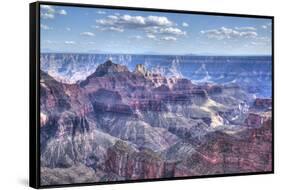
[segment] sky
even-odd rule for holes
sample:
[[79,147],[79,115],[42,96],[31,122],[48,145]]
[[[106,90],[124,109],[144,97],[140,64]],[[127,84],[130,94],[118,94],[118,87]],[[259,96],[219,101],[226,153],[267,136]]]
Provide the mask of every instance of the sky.
[[40,10],[40,22],[41,52],[58,52],[81,53],[107,53],[112,54],[116,53],[129,54],[154,54],[177,55],[195,54],[204,55],[271,55],[271,19],[221,16],[215,16],[194,14],[171,13],[109,9],[80,7],[60,6],[41,5]]

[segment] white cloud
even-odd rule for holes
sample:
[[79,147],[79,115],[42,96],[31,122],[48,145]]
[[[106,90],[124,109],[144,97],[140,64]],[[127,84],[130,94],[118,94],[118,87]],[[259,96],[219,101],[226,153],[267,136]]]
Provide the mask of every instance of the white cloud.
[[[96,20],[97,26],[94,27],[103,31],[109,31],[122,32],[126,30],[126,29],[131,30],[138,30],[147,34],[147,38],[154,39],[159,39],[164,36],[162,35],[173,36],[183,36],[187,33],[179,28],[175,27],[177,24],[173,22],[166,17],[162,16],[152,16],[154,15],[146,16],[132,16],[127,14],[123,15],[116,14],[112,15],[109,15],[101,19]],[[187,26],[187,23],[185,23],[185,26]]]
[[60,9],[57,13],[61,15],[67,15],[67,13],[63,8],[61,11]]
[[91,37],[95,36],[95,34],[91,32],[83,32],[79,34],[83,36],[87,36]]
[[257,37],[256,40],[266,42],[271,42],[271,39],[268,37]]
[[44,30],[51,30],[52,28],[47,25],[41,24],[40,23],[40,28]]
[[49,13],[55,13],[55,10],[52,6],[48,5],[40,5],[41,10],[45,11]]
[[156,34],[157,34],[159,29],[159,27],[157,26],[154,26],[150,27],[144,28],[144,31],[147,33],[153,34],[151,33]]
[[100,26],[91,26],[94,28],[98,29],[102,31],[111,31],[118,32],[122,32],[125,30],[123,28],[112,26],[108,27]]
[[44,40],[44,43],[53,44],[57,44],[59,42],[55,41],[49,40]]
[[182,24],[183,27],[188,27],[190,25],[188,23],[184,22]]
[[249,30],[256,31],[256,28],[255,27],[247,26],[245,27],[235,27],[235,30]]
[[245,32],[240,32],[240,36],[242,37],[251,38],[255,38],[259,35],[255,32],[249,31]]
[[146,37],[150,39],[156,39],[156,36],[152,34],[147,34]]
[[98,12],[97,10],[97,14],[106,14],[106,12],[104,11],[99,10]]
[[254,41],[249,44],[256,46],[266,45],[266,43],[264,42],[254,42]]
[[65,41],[64,43],[67,45],[75,45],[77,43],[74,41]]
[[145,21],[144,17],[140,16],[134,16],[126,15],[120,16],[114,15],[110,15],[106,17],[107,18],[97,20],[96,22],[101,25],[106,26],[117,26],[127,28],[138,27],[143,26],[145,25]]
[[71,28],[70,27],[66,27],[67,32],[68,31],[71,31]]
[[207,36],[208,38],[213,39],[223,40],[224,39],[232,39],[244,37],[245,38],[255,38],[259,35],[255,32],[253,31],[241,31],[235,30],[231,28],[222,27],[218,29],[204,30],[203,29],[200,33]]
[[168,41],[175,41],[178,39],[176,37],[170,36],[167,36],[160,38],[161,40]]
[[171,26],[173,24],[167,17],[159,16],[161,17],[157,16],[147,16],[149,17],[145,18],[145,22],[149,25],[164,26]]
[[124,30],[124,29],[117,27],[112,26],[108,28],[104,28],[104,30],[107,30],[119,32],[123,32]]
[[40,8],[41,8],[40,12],[41,12],[40,14],[41,18],[46,19],[51,19],[55,18],[56,13],[58,15],[67,15],[67,12],[63,9],[56,11],[56,10],[53,6],[47,5],[41,5]]
[[172,27],[168,27],[164,28],[160,27],[151,27],[153,28],[149,28],[148,27],[147,32],[157,34],[161,34],[176,35],[180,36],[181,35],[186,35],[186,32],[181,30],[182,29]]
[[105,18],[96,20],[96,21],[99,25],[108,26],[117,26],[120,28],[127,28],[132,29],[141,27],[160,26],[171,26],[174,24],[168,18],[159,16],[149,16],[145,17],[141,16],[133,16],[129,15],[125,14],[127,15],[110,15]]
[[40,17],[41,15],[41,18],[46,19],[53,19],[55,17],[54,14],[48,13],[41,13]]
[[143,39],[143,37],[139,35],[135,35],[137,36],[131,36],[128,38],[133,39],[139,40]]
[[263,25],[262,24],[261,28],[266,29],[272,28],[271,27],[271,23],[267,23]]
[[258,46],[269,47],[271,44],[271,39],[269,37],[263,36],[261,37],[257,37],[253,39],[254,40],[246,44],[244,45],[248,47],[253,46]]

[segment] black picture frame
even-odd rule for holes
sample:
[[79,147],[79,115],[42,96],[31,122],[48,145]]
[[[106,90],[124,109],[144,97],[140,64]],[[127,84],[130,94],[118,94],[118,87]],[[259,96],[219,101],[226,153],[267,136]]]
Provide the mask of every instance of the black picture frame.
[[[30,62],[29,69],[30,67],[29,80],[29,152],[29,183],[30,187],[37,188],[69,187],[78,186],[113,184],[144,182],[188,179],[221,177],[234,176],[256,175],[261,174],[274,174],[274,16],[239,14],[195,11],[179,10],[158,9],[154,8],[131,7],[119,6],[99,5],[57,2],[39,1],[38,2],[30,3],[29,16],[30,14],[29,23],[29,32],[30,45],[29,49],[30,55]],[[142,11],[150,12],[181,13],[200,15],[241,17],[248,18],[265,18],[271,20],[272,33],[271,37],[272,53],[271,51],[272,59],[272,171],[260,172],[240,173],[226,174],[206,175],[202,176],[180,177],[150,179],[148,179],[121,181],[99,182],[87,183],[81,183],[61,185],[52,185],[42,186],[40,183],[40,5],[50,5],[61,6],[80,7],[97,8]]]

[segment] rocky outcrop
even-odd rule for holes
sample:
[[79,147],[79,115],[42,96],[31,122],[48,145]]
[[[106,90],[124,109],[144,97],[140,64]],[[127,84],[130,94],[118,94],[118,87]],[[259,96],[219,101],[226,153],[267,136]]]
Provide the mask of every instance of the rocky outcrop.
[[207,92],[207,93],[212,95],[213,94],[221,94],[223,91],[223,87],[218,85],[213,85],[207,84],[206,83],[205,88]]
[[147,70],[143,64],[137,64],[134,72],[137,74],[144,75],[142,76],[148,77],[152,74]]
[[252,128],[258,128],[262,126],[260,125],[262,125],[264,121],[264,117],[256,113],[249,113],[248,116],[245,121],[246,126]]
[[107,75],[113,75],[117,73],[120,73],[125,72],[123,73],[129,72],[129,71],[126,66],[121,65],[113,63],[113,62],[109,60],[103,64],[99,65],[96,70],[94,74],[92,74],[96,77],[101,77]]
[[255,99],[255,100],[253,104],[253,107],[257,109],[271,109],[272,107],[272,99],[268,99],[262,98],[264,99],[260,98],[259,98]]
[[48,110],[49,112],[56,111],[61,111],[66,110],[70,108],[69,100],[69,96],[64,92],[64,85],[58,82],[46,73],[42,71],[41,70],[40,77],[40,105],[41,105],[40,109],[44,111],[46,113]]
[[81,164],[77,165],[74,165],[68,168],[58,168],[50,169],[52,168],[42,167],[41,170],[41,185],[51,185],[49,184],[56,185],[68,184],[83,183],[88,183],[99,180],[99,179],[95,173],[95,171],[89,167],[85,167],[87,166]]
[[194,88],[194,86],[190,80],[186,79],[178,79],[173,86],[173,90],[176,91],[188,91],[192,89],[193,86]]
[[[177,149],[174,148],[169,151],[169,158],[172,159],[178,158],[179,162],[175,167],[174,176],[188,176],[212,174],[222,174],[252,172],[270,171],[272,168],[272,154],[271,149],[272,141],[270,119],[269,121],[264,122],[261,128],[257,128],[241,132],[237,134],[238,138],[222,132],[212,132],[205,136],[200,142],[198,147],[194,148],[194,142],[198,145],[196,141],[195,142],[191,141],[191,145],[186,146],[182,145]],[[183,148],[189,146],[193,148]]]
[[159,178],[163,177],[164,171],[164,162],[158,154],[148,149],[144,149],[139,151],[133,149],[125,143],[121,141],[117,141],[113,147],[108,149],[106,165],[107,171],[112,171],[117,174],[126,178],[127,179],[140,179]]
[[105,64],[100,64],[97,68],[95,72],[87,77],[86,80],[80,82],[80,86],[84,87],[85,86],[91,82],[91,81],[97,77],[113,77],[123,73],[124,74],[128,74],[129,72],[129,71],[126,66],[121,65],[113,63],[113,62],[109,60],[104,63]]

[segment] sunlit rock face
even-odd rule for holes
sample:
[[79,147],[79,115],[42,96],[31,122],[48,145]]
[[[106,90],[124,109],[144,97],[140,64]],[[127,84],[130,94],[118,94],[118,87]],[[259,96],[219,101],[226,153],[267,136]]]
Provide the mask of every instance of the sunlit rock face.
[[95,70],[82,80],[71,83],[66,83],[42,71],[40,83],[41,95],[40,101],[41,145],[41,170],[42,184],[47,185],[93,182],[160,178],[219,174],[268,171],[272,170],[271,155],[272,136],[271,105],[271,99],[256,99],[242,88],[236,85],[228,85],[209,83],[196,83],[180,75],[169,77],[158,72],[153,72],[140,63],[131,71],[125,66],[108,60],[97,66]]

